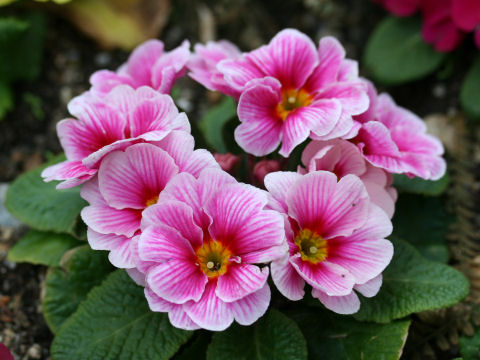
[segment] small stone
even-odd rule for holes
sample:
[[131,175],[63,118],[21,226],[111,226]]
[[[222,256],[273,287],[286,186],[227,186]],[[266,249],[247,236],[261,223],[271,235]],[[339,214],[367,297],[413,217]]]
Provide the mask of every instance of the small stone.
[[28,349],[27,354],[27,356],[31,359],[40,359],[42,354],[41,347],[39,344],[34,344]]

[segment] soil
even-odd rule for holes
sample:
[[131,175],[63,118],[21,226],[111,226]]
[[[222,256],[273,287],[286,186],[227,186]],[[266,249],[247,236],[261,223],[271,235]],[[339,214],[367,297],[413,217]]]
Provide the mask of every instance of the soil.
[[[129,55],[122,51],[106,51],[99,48],[94,41],[80,33],[68,21],[47,13],[48,25],[42,71],[40,77],[32,83],[18,83],[14,85],[16,100],[16,107],[0,124],[0,183],[7,184],[20,174],[41,164],[49,154],[62,152],[55,130],[56,123],[67,116],[67,103],[73,97],[88,89],[88,78],[97,68],[116,69]],[[267,1],[241,0],[207,0],[201,3],[193,0],[171,1],[172,9],[169,22],[160,37],[166,44],[167,50],[177,45],[186,37],[193,43],[206,40],[212,34],[218,38],[225,38],[236,43],[245,51],[265,43],[280,30],[287,27],[294,27],[306,33],[316,40],[325,35],[334,35],[343,43],[349,57],[360,60],[367,40],[376,24],[385,16],[385,12],[370,1],[346,0],[342,1],[324,0]],[[25,231],[24,227],[0,216],[0,341],[6,344],[18,359],[48,359],[52,336],[41,315],[40,303],[41,289],[46,269],[41,266],[11,263],[4,258],[9,248]],[[464,74],[460,73],[447,79],[432,77],[389,90],[397,102],[422,116],[433,113],[457,113],[460,78]],[[192,120],[198,119],[211,102],[218,100],[192,81],[183,79],[179,102]],[[454,60],[461,64],[469,61],[462,58]],[[31,101],[32,97],[38,100],[38,106]],[[3,205],[4,198],[0,197],[0,210]],[[457,64],[454,68],[468,68]]]

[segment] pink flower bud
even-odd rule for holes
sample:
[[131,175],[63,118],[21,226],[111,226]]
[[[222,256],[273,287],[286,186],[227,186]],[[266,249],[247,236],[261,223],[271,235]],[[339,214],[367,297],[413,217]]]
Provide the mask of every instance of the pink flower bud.
[[222,154],[218,153],[214,153],[214,157],[220,166],[224,171],[230,172],[240,159],[240,157],[235,155],[231,153]]
[[269,173],[277,171],[279,171],[281,167],[280,168],[280,163],[276,160],[260,160],[255,166],[253,171],[256,178],[257,179],[263,184],[265,176]]

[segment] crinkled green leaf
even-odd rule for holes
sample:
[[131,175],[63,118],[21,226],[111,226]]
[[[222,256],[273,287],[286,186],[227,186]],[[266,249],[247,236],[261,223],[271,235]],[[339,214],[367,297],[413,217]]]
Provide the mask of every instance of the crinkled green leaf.
[[0,81],[10,82],[21,79],[24,80],[32,80],[36,78],[40,72],[43,53],[43,46],[45,31],[45,18],[42,14],[36,13],[28,13],[20,19],[14,18],[6,18],[0,19]]
[[307,351],[306,342],[301,332],[296,323],[285,315],[272,308],[268,313],[261,318],[258,322],[248,327],[235,324],[225,331],[214,334],[210,345],[207,352],[207,360],[267,360],[271,359],[294,360],[298,360],[307,359]]
[[74,247],[84,244],[71,236],[66,234],[61,234],[49,232],[42,232],[34,230],[31,230],[12,247],[8,253],[8,260],[15,262],[27,262],[35,264],[39,264],[49,266],[56,266],[60,265],[60,261],[65,252]]
[[427,196],[437,196],[442,194],[448,187],[450,180],[447,172],[443,177],[436,181],[425,180],[418,177],[412,178],[407,177],[409,176],[398,174],[394,174],[394,185],[399,191],[404,192],[419,194]]
[[379,324],[368,322],[360,322],[355,320],[350,316],[339,315],[332,312],[317,308],[310,308],[304,307],[291,313],[292,318],[298,323],[307,341],[309,359],[315,360],[319,359],[352,360],[364,360],[368,359],[383,360],[396,360],[400,358],[407,337],[410,320],[400,320],[385,324]]
[[86,300],[81,303],[77,310],[62,326],[54,340],[51,348],[52,360],[59,360],[159,360],[168,359],[176,353],[182,344],[186,342],[194,332],[176,329],[170,324],[167,314],[151,312],[145,298],[143,288],[135,284],[128,276],[124,270],[117,270],[108,276],[102,284],[92,289]]
[[469,293],[469,283],[462,273],[452,267],[425,259],[418,251],[409,244],[401,240],[395,240],[394,244],[395,250],[392,262],[383,273],[383,283],[379,293],[373,299],[362,298],[360,311],[354,316],[359,320],[387,323],[395,319],[401,318],[410,314],[426,310],[437,309],[453,305],[461,300]]
[[75,312],[79,304],[86,298],[89,291],[95,286],[99,285],[114,268],[109,262],[107,257],[107,253],[103,251],[95,251],[90,249],[88,245],[73,249],[67,253],[62,260],[62,267],[50,268],[46,278],[44,296],[42,300],[42,307],[45,318],[52,332],[56,333],[67,318]]
[[364,63],[373,77],[380,82],[387,84],[398,84],[403,83],[421,78],[435,71],[441,64],[445,56],[445,53],[436,52],[432,46],[424,42],[421,35],[421,19],[417,17],[402,18],[398,18],[390,16],[381,22],[374,31],[369,40],[366,49],[364,57]]
[[220,153],[226,153],[228,150],[223,137],[223,129],[227,122],[233,118],[236,114],[236,105],[234,100],[230,97],[225,97],[219,104],[209,109],[202,119],[199,122],[199,127],[207,143],[216,151]]
[[473,119],[480,119],[480,101],[479,97],[480,91],[480,55],[477,55],[475,61],[466,76],[462,85],[460,96],[461,103],[463,108],[467,115]]
[[418,250],[424,256],[430,260],[446,263],[449,258],[449,253],[446,241],[446,236],[451,220],[452,220],[445,209],[444,203],[441,198],[426,197],[408,194],[402,194],[397,201],[396,208],[393,220],[394,228],[392,236],[398,238],[406,240]]
[[[38,230],[65,233],[76,234],[76,227],[80,211],[87,204],[80,196],[80,187],[70,189],[58,190],[54,187],[59,183],[55,181],[45,183],[40,175],[47,164],[32,171],[23,174],[16,179],[8,188],[6,200],[6,207],[10,213],[26,224]],[[65,160],[63,156],[58,156],[49,165]]]
[[474,335],[470,337],[465,335],[461,336],[459,340],[460,346],[460,352],[464,360],[478,360],[480,351],[480,329],[477,329]]

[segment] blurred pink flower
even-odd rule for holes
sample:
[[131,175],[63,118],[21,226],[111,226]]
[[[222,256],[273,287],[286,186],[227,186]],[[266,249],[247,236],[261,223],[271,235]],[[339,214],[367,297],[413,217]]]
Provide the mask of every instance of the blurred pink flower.
[[216,42],[212,41],[206,43],[206,45],[196,44],[194,48],[194,52],[188,64],[189,74],[190,77],[210,90],[219,91],[233,97],[238,100],[240,93],[239,91],[229,86],[225,80],[222,73],[217,68],[218,63],[222,60],[229,59],[236,59],[241,56],[241,52],[235,45],[228,41],[224,40],[221,40]]
[[243,55],[237,59],[220,61],[217,66],[229,86],[241,93],[238,108],[238,115],[241,123],[235,131],[235,138],[239,145],[247,152],[257,156],[262,156],[271,153],[282,143],[279,153],[287,157],[295,147],[310,137],[324,140],[346,136],[353,126],[352,116],[364,112],[368,106],[368,98],[365,91],[365,85],[358,80],[358,66],[356,62],[345,58],[345,51],[339,42],[333,37],[326,37],[320,40],[318,51],[313,42],[304,34],[292,28],[280,32],[266,45]]
[[107,70],[101,70],[94,73],[90,78],[90,82],[92,86],[92,91],[102,95],[106,94],[118,85],[123,84],[136,88],[143,86],[148,86],[161,93],[168,94],[177,79],[185,75],[186,71],[186,65],[190,57],[190,43],[186,40],[178,47],[169,52],[165,52],[163,42],[158,40],[153,39],[145,42],[137,47],[131,54],[127,62],[124,64],[115,72]]
[[7,347],[1,343],[0,344],[0,359],[3,360],[15,360],[13,356]]
[[258,162],[254,165],[253,171],[254,175],[258,181],[262,184],[263,184],[265,176],[269,173],[278,171],[281,169],[280,162],[276,160],[262,160]]
[[219,153],[214,153],[214,155],[213,155],[215,159],[223,170],[227,172],[230,172],[239,161],[240,157],[235,155],[231,153],[227,153],[223,154]]
[[300,167],[298,172],[303,173],[321,170],[329,171],[335,173],[339,179],[349,174],[357,175],[363,182],[372,202],[384,210],[391,219],[395,209],[395,202],[397,198],[397,190],[391,186],[393,182],[393,177],[383,169],[377,168],[367,162],[362,155],[360,151],[355,145],[348,141],[340,139],[326,141],[312,141],[305,149],[302,155],[302,162],[305,166],[306,170]]
[[221,170],[205,169],[198,179],[187,173],[181,173],[174,177],[160,195],[158,203],[144,210],[142,221],[142,232],[135,246],[137,268],[145,274],[146,294],[150,307],[154,311],[169,312],[169,318],[174,326],[187,329],[199,327],[215,331],[225,330],[234,320],[243,325],[250,325],[266,312],[270,299],[270,291],[267,283],[268,267],[257,265],[269,262],[283,255],[285,251],[284,233],[282,216],[277,212],[263,209],[267,203],[267,193],[251,186],[237,183],[235,179]]
[[303,175],[292,172],[279,172],[268,174],[265,179],[265,185],[271,196],[269,204],[271,208],[284,214],[286,237],[289,249],[282,259],[272,261],[271,268],[273,281],[281,293],[291,300],[303,299],[305,282],[312,286],[312,295],[317,298],[328,308],[336,312],[346,314],[358,311],[360,303],[353,289],[362,293],[373,282],[380,282],[377,286],[377,291],[381,284],[381,273],[389,263],[393,254],[393,246],[385,237],[391,233],[392,225],[385,212],[371,202],[362,181],[354,175],[349,174],[341,178],[338,182],[335,174],[324,171],[316,171]]
[[414,14],[419,8],[422,0],[373,0],[380,4],[388,11],[398,16],[409,16]]
[[441,142],[435,137],[426,133],[427,127],[420,118],[411,112],[395,104],[394,100],[387,94],[381,94],[377,96],[376,91],[372,84],[368,82],[370,101],[370,107],[366,114],[355,118],[356,122],[361,126],[356,137],[350,140],[358,146],[366,160],[376,167],[385,169],[388,173],[395,173],[406,174],[411,177],[417,176],[429,180],[437,180],[443,176],[446,170],[446,162],[441,156],[444,151]]
[[159,141],[166,137],[172,130],[182,130],[190,133],[190,124],[185,114],[179,112],[170,96],[161,94],[148,87],[141,87],[135,90],[127,85],[119,85],[104,97],[98,97],[89,91],[73,99],[69,104],[69,112],[77,118],[64,119],[57,124],[57,133],[68,160],[47,168],[41,173],[45,181],[63,180],[56,188],[70,188],[81,184],[92,178],[97,172],[103,157],[114,150],[122,150],[135,143]]
[[90,246],[96,250],[110,250],[109,259],[114,266],[121,268],[134,268],[130,247],[131,238],[139,232],[142,211],[157,202],[158,197],[170,179],[178,173],[184,171],[198,177],[201,171],[208,167],[215,168],[219,167],[211,154],[202,149],[193,151],[194,141],[191,135],[182,131],[173,131],[162,140],[153,144],[136,144],[129,147],[124,151],[115,151],[107,155],[103,160],[98,172],[98,176],[84,185],[81,191],[81,196],[90,203],[81,212],[82,219],[88,226],[87,236]]

